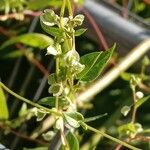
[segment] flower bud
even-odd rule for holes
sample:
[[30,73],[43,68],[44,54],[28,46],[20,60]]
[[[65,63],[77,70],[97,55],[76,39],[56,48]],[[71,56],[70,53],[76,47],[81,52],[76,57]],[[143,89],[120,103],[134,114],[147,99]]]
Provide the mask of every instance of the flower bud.
[[53,93],[53,96],[60,96],[61,95],[63,91],[63,87],[61,83],[57,83],[52,85],[51,85],[49,89],[49,93]]
[[55,47],[54,47],[50,45],[47,49],[47,51],[46,55],[54,55],[54,56],[58,55],[58,53]]
[[140,99],[144,97],[144,95],[141,91],[137,91],[139,92],[136,92],[136,96],[139,100]]

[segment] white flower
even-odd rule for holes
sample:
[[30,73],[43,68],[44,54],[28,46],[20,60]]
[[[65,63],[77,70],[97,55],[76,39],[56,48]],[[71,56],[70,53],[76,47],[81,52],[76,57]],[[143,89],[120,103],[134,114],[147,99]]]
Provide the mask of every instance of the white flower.
[[58,53],[55,47],[54,47],[50,45],[47,49],[47,51],[46,55],[54,55],[54,56],[58,55]]
[[139,92],[136,92],[136,96],[139,100],[140,99],[144,97],[144,95],[141,91],[137,91]]

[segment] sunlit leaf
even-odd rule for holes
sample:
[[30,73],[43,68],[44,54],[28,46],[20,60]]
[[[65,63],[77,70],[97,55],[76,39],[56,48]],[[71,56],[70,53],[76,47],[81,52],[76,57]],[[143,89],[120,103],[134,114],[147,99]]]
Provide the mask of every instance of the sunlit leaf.
[[7,105],[6,100],[2,87],[0,85],[0,120],[7,119],[9,118],[9,114]]
[[111,57],[116,46],[115,44],[112,48],[104,52],[95,52],[82,56],[80,62],[85,65],[85,67],[82,72],[77,75],[77,78],[80,80],[87,81],[91,81],[97,78],[103,70],[104,68],[107,64]]
[[16,43],[21,43],[32,47],[36,47],[40,49],[44,49],[50,45],[54,44],[53,43],[53,40],[49,37],[45,35],[38,33],[27,33],[29,34],[25,34],[18,36],[6,41],[7,42],[4,42],[0,48],[0,50],[6,47]]
[[32,0],[28,2],[28,9],[35,10],[41,9],[46,7],[51,6],[58,7],[62,5],[62,0]]

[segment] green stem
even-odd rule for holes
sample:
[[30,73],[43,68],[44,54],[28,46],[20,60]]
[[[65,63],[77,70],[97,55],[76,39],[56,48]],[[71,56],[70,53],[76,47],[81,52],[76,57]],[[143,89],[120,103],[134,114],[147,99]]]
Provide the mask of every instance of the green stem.
[[[60,11],[60,28],[63,31],[64,42],[66,47],[66,46],[67,52],[68,50],[71,50],[70,46],[69,46],[69,43],[68,40],[64,30],[64,27],[63,27],[63,16],[64,16],[64,12],[65,12],[66,0],[63,0],[62,7],[61,7],[61,11]],[[70,12],[72,12],[72,8],[69,6],[68,10],[69,9],[68,11]],[[69,14],[71,14],[69,13]],[[70,3],[70,2],[69,3]],[[70,5],[70,4],[69,4]]]
[[135,104],[137,100],[136,100],[135,87],[136,86],[132,86],[133,100],[133,109],[132,114],[131,123],[134,123],[135,121],[137,109],[136,110]]
[[94,128],[90,126],[86,125],[88,127],[86,128],[98,134],[100,134],[109,139],[122,145],[126,147],[131,149],[132,150],[142,150],[140,149],[128,144],[128,143],[122,141],[109,135]]
[[67,4],[69,15],[70,16],[72,17],[73,15],[72,8],[70,0],[67,0]]
[[66,0],[63,0],[63,1],[60,13],[60,17],[63,17],[64,15],[66,3]]
[[0,87],[1,85],[3,89],[4,89],[9,93],[20,100],[31,105],[40,109],[42,109],[50,113],[55,113],[56,115],[60,115],[60,113],[57,113],[57,112],[42,106],[36,103],[32,102],[32,101],[25,98],[19,95],[11,90],[7,87],[1,82],[0,83]]
[[[56,57],[56,73],[57,81],[58,83],[59,71],[59,57]],[[55,106],[58,111],[59,108],[59,97],[57,95],[56,98]]]

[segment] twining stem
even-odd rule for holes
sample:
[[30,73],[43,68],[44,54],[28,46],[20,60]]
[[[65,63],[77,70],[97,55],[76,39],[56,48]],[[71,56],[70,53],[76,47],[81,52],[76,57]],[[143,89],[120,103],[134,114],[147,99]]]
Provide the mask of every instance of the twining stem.
[[72,17],[73,16],[72,7],[70,1],[71,0],[67,0],[67,4],[69,15],[70,16]]
[[132,114],[131,123],[134,123],[135,121],[136,116],[136,112],[137,110],[135,106],[136,100],[135,87],[136,86],[132,86],[132,90],[133,98],[133,109]]
[[63,0],[63,1],[60,13],[60,17],[63,17],[64,15],[66,3],[66,0]]
[[[56,60],[56,75],[58,81],[59,71],[59,59],[61,58],[57,57]],[[55,106],[58,111],[59,108],[59,98],[60,97],[56,96],[56,101]]]
[[69,43],[67,39],[67,37],[64,30],[63,23],[63,19],[65,11],[66,1],[67,0],[63,0],[63,1],[60,13],[60,29],[61,29],[63,33],[61,34],[63,34],[64,42],[64,43],[66,47],[67,51],[70,50]]
[[142,150],[140,149],[128,144],[128,143],[122,141],[109,135],[94,128],[90,126],[86,125],[87,129],[99,134],[100,134],[109,139],[122,145],[126,147],[131,149],[132,150]]
[[36,103],[32,102],[32,101],[25,98],[19,95],[11,90],[7,87],[1,82],[0,83],[0,87],[1,85],[3,89],[4,89],[9,93],[20,100],[31,105],[40,109],[42,109],[46,111],[47,112],[52,113],[56,113],[54,114],[59,115],[61,114],[55,111],[42,106]]

